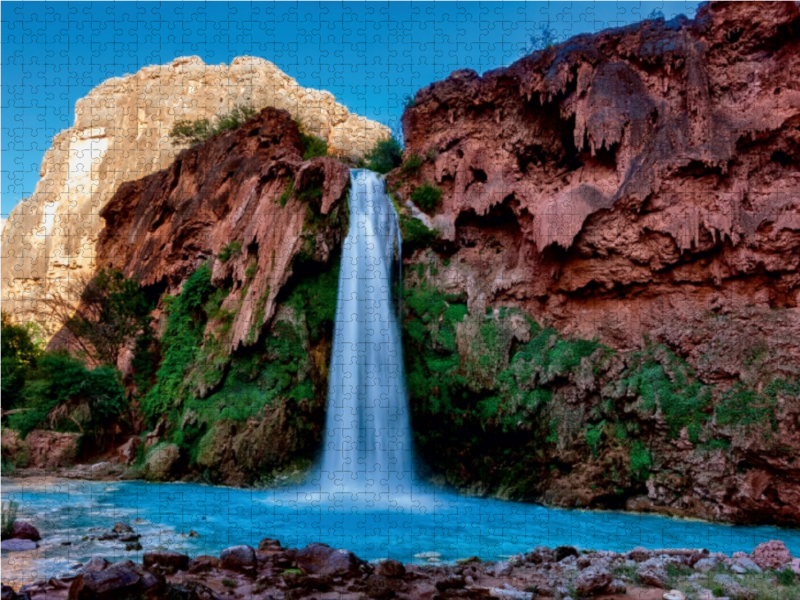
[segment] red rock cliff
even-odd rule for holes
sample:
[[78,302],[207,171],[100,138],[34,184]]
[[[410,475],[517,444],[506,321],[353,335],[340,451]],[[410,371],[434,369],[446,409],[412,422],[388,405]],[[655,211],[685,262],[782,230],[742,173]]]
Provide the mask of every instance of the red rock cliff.
[[[444,189],[444,201],[433,219],[454,259],[439,277],[444,284],[468,291],[471,305],[517,304],[531,315],[569,333],[600,340],[619,349],[637,348],[646,334],[682,350],[696,364],[709,349],[710,330],[720,314],[731,317],[729,343],[749,345],[757,337],[774,350],[778,361],[793,360],[795,373],[800,367],[800,152],[800,8],[794,3],[714,3],[700,7],[696,20],[659,20],[574,38],[482,76],[463,70],[420,91],[403,119],[407,152],[427,158],[419,171],[405,179],[396,171],[393,180],[405,197],[417,185],[429,180]],[[742,357],[729,348],[733,364]]]
[[[448,315],[431,317],[416,305],[410,384],[418,448],[434,469],[458,487],[569,506],[627,507],[734,521],[800,523],[800,386],[800,74],[800,7],[795,3],[717,3],[701,5],[696,19],[657,20],[571,39],[484,75],[464,70],[421,90],[403,116],[407,163],[389,176],[390,183],[406,202],[426,182],[442,189],[442,203],[430,213],[440,239],[409,260],[426,281],[454,299],[467,298],[471,322],[457,323],[458,355],[451,354],[428,322],[444,329]],[[566,337],[597,340],[617,352],[606,363],[598,351],[573,369],[547,363],[546,350],[513,357],[514,345],[528,340],[486,309],[511,306],[552,329],[541,338],[547,349]],[[508,367],[505,381],[466,381],[477,393],[456,388],[478,360],[504,370],[516,357],[527,372]],[[692,409],[678,382],[689,380],[672,368],[684,359],[691,365],[691,381],[709,388]],[[506,331],[505,346],[471,358],[470,341],[482,348],[478,329]],[[633,444],[648,448],[646,484],[631,476]],[[541,402],[512,395],[517,388],[547,394]],[[443,420],[460,424],[457,433],[425,424]],[[669,421],[688,424],[679,434],[667,433]],[[439,392],[439,381],[455,389]]]
[[[272,318],[277,295],[292,273],[292,261],[304,245],[307,207],[296,195],[316,186],[323,188],[317,211],[326,216],[343,197],[350,180],[347,168],[335,158],[317,158],[306,162],[302,161],[303,148],[297,127],[288,112],[268,108],[235,131],[224,133],[181,153],[170,167],[139,180],[123,184],[101,213],[106,223],[97,245],[97,267],[115,267],[129,276],[138,276],[143,286],[154,286],[173,294],[196,268],[234,242],[240,246],[227,261],[213,260],[213,281],[229,281],[233,289],[221,307],[236,312],[228,342],[232,350],[242,343],[253,344],[262,326]],[[332,241],[315,238],[316,253],[325,261]],[[281,196],[293,180],[295,194],[281,203]]]

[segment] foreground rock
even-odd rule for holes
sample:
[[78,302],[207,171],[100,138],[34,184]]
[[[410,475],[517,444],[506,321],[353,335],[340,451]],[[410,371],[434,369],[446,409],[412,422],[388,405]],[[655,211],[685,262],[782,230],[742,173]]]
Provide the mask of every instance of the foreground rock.
[[[711,598],[711,592],[701,585],[707,585],[736,598],[757,598],[747,585],[776,585],[774,572],[748,575],[749,579],[738,577],[727,569],[738,559],[697,549],[637,550],[626,555],[613,552],[574,550],[556,562],[551,549],[541,546],[524,555],[517,555],[506,561],[485,563],[474,557],[454,565],[405,565],[395,560],[367,563],[348,551],[316,542],[301,549],[283,549],[277,539],[265,538],[256,549],[246,545],[231,546],[217,556],[199,556],[193,559],[177,552],[160,551],[144,553],[142,566],[129,561],[111,563],[99,557],[92,558],[68,581],[55,578],[25,586],[19,591],[32,600],[119,600],[123,598],[181,598],[193,600],[209,600],[230,597],[293,600],[330,597],[410,600],[414,599],[445,600],[452,598],[498,598],[512,600],[531,600],[544,597],[565,598],[571,589],[582,598],[597,596],[627,599],[645,598],[672,600]],[[694,570],[690,563],[699,556],[721,556],[719,567],[713,576]],[[3,585],[3,600],[22,600],[12,589]],[[638,567],[640,576],[649,582],[634,582],[628,576],[632,567]],[[674,586],[697,591],[688,596]],[[680,567],[670,574],[663,565]]]

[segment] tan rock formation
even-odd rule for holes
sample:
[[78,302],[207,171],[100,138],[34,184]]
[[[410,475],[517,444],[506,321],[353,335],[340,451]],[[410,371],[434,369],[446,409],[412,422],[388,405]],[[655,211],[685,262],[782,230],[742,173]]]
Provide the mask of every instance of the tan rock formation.
[[332,153],[356,160],[390,132],[385,126],[350,113],[328,92],[304,88],[270,62],[256,57],[238,57],[229,65],[206,65],[197,57],[181,57],[166,65],[145,67],[133,75],[108,79],[75,104],[75,126],[56,135],[42,162],[39,182],[32,197],[23,201],[12,210],[2,234],[2,297],[5,309],[14,320],[48,322],[47,309],[41,301],[48,295],[61,293],[68,278],[93,271],[97,237],[104,224],[98,213],[123,182],[136,180],[170,165],[182,147],[174,146],[167,135],[177,120],[210,118],[241,104],[284,109],[304,123],[308,131],[327,140]]

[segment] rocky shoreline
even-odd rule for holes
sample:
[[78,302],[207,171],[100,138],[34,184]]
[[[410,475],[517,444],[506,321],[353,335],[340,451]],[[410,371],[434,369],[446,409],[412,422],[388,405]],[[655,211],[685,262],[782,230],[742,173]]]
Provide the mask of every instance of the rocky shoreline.
[[[731,556],[698,548],[665,549],[653,550],[640,547],[625,553],[578,549],[572,546],[538,546],[524,554],[513,555],[501,561],[485,562],[475,556],[458,560],[453,564],[439,564],[435,551],[426,555],[430,565],[404,564],[394,559],[366,562],[351,552],[315,542],[301,549],[283,547],[279,540],[265,537],[256,548],[239,544],[223,550],[219,556],[202,555],[194,557],[171,551],[145,551],[141,564],[128,560],[112,563],[100,556],[73,565],[66,573],[14,589],[2,584],[2,600],[102,600],[179,598],[187,600],[205,600],[229,598],[257,598],[281,600],[324,599],[401,599],[498,598],[512,600],[602,598],[650,600],[709,600],[716,598],[751,600],[766,598],[794,599],[800,597],[800,559],[793,558],[783,542],[773,540],[759,545],[748,555],[740,551]],[[100,539],[135,540],[138,536],[130,525],[119,522]],[[15,530],[33,543],[39,532],[22,521]]]

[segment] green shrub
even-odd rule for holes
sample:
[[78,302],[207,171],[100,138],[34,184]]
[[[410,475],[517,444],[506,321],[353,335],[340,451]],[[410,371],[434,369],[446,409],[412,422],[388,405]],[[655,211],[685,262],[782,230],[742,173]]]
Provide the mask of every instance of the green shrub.
[[590,448],[593,454],[597,455],[602,436],[606,423],[605,419],[599,423],[595,425],[589,425],[585,432],[585,436],[587,444]]
[[365,167],[371,170],[383,174],[388,173],[402,164],[402,158],[403,150],[400,144],[393,136],[379,141],[374,148],[365,155],[366,162]]
[[11,536],[14,523],[17,519],[19,505],[16,501],[13,500],[3,503],[2,510],[0,528],[0,539],[5,540],[10,538]]
[[242,249],[242,243],[237,240],[233,240],[222,248],[216,257],[223,263],[227,262],[231,257],[236,256],[240,254]]
[[195,358],[196,350],[202,346],[202,338],[206,320],[202,307],[214,290],[211,280],[211,268],[205,263],[187,279],[180,294],[170,301],[166,301],[167,325],[161,340],[163,359],[156,375],[156,383],[142,399],[142,409],[150,421],[155,422],[161,414],[167,412],[182,401],[185,374]]
[[76,425],[83,433],[99,438],[105,433],[105,428],[127,408],[127,399],[117,371],[106,365],[89,370],[81,361],[64,351],[44,353],[38,360],[36,368],[31,372],[22,392],[24,406],[29,410],[10,416],[10,425],[24,437],[35,428],[45,425],[57,430],[65,429],[73,430]]
[[192,121],[183,119],[176,122],[169,134],[173,144],[189,144],[190,147],[205,141],[215,135],[224,131],[237,129],[258,112],[255,108],[248,106],[236,106],[228,113],[224,113],[216,117],[216,122],[212,123],[209,119],[200,119]]
[[417,154],[412,152],[408,157],[402,164],[401,171],[404,175],[408,175],[419,169],[424,162],[424,158]]
[[281,207],[285,207],[288,202],[294,194],[294,181],[291,177],[286,179],[286,184],[278,200]]
[[652,465],[652,458],[650,452],[641,441],[634,441],[630,449],[629,460],[631,474],[634,479],[645,480],[649,477],[650,470]]
[[420,220],[400,213],[399,219],[404,251],[410,254],[419,249],[431,247],[440,236],[440,232],[434,229],[430,229]]
[[305,125],[299,120],[294,120],[297,125],[304,150],[303,155],[303,160],[309,160],[316,157],[324,157],[328,155],[328,143],[323,139],[315,135],[308,133]]
[[790,586],[794,584],[796,577],[796,573],[789,567],[787,567],[777,572],[777,580],[780,585],[785,586]]
[[688,427],[692,443],[697,443],[700,430],[709,417],[705,412],[711,405],[711,389],[695,379],[693,371],[686,362],[662,344],[648,344],[642,352],[633,353],[630,368],[623,374],[622,385],[641,398],[643,410],[654,411],[659,406],[669,428],[669,438],[676,438],[683,427]]
[[317,136],[301,133],[301,138],[304,148],[303,160],[309,160],[316,157],[324,157],[328,155],[328,143],[323,139]]
[[440,205],[442,198],[442,189],[427,183],[417,188],[411,193],[411,200],[424,211],[427,213],[434,211]]
[[256,261],[252,261],[247,267],[245,271],[245,277],[248,279],[252,279],[256,274],[258,269],[258,265]]

